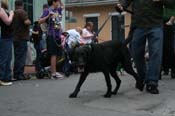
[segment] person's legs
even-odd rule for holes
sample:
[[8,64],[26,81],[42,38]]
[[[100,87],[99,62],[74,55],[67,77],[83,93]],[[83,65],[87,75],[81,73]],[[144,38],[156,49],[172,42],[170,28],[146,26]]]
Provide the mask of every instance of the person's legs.
[[175,24],[174,22],[173,28],[173,32],[174,36],[173,41],[173,50],[175,55]]
[[56,55],[52,55],[51,58],[51,70],[52,74],[55,74],[56,72]]
[[58,79],[56,78],[61,78],[64,76],[56,72],[57,59],[58,58],[56,57],[61,55],[61,48],[60,50],[59,46],[57,46],[53,37],[52,36],[48,36],[47,41],[47,47],[48,53],[51,57],[50,61],[51,71],[52,74],[51,74],[53,78]]
[[4,80],[5,74],[5,68],[7,60],[6,57],[7,56],[5,51],[6,45],[4,43],[6,42],[4,40],[0,38],[0,80]]
[[164,73],[164,75],[168,75],[169,73],[169,69],[168,62],[169,52],[167,51],[169,51],[168,47],[169,49],[168,42],[167,36],[168,38],[167,34],[168,36],[167,32],[166,28],[167,30],[166,26],[164,26],[164,30],[163,43],[163,55],[162,59],[163,57],[162,62],[162,69]]
[[173,35],[173,31],[172,33],[173,29],[171,25],[167,25],[165,24],[163,29],[164,33],[163,38],[163,57],[162,61],[163,59],[162,64],[162,68],[164,72],[165,75],[168,75],[169,71],[169,69],[171,66],[171,61],[170,58],[171,60],[171,55],[170,50],[171,52],[171,46],[170,46],[172,43]]
[[150,28],[148,32],[148,41],[149,53],[149,57],[148,68],[146,78],[146,83],[148,87],[149,88],[147,88],[150,93],[157,94],[159,93],[157,89],[158,85],[158,82],[160,74],[161,69],[162,57],[163,41],[163,28],[161,27],[152,27],[154,28]]
[[12,74],[11,70],[11,66],[12,50],[12,40],[8,39],[1,39],[0,42],[0,79],[4,81],[10,81],[11,79],[11,72]]
[[144,59],[145,49],[146,40],[145,33],[145,29],[139,28],[137,28],[134,32],[133,36],[132,45],[132,54],[137,70],[139,76],[142,80],[143,81],[144,81],[146,72],[145,57]]
[[12,79],[12,69],[11,65],[12,55],[12,39],[8,39],[10,40],[7,40],[6,54],[7,55],[6,59],[7,58],[6,68],[5,73],[6,77],[5,75],[5,81],[11,81]]
[[10,82],[12,77],[11,63],[12,55],[12,39],[10,38],[8,39],[0,39],[0,85],[11,85],[12,83]]
[[26,60],[27,48],[27,41],[23,40],[18,40],[20,41],[15,41],[14,44],[14,58],[15,56],[14,65],[14,78],[17,79],[21,80],[22,78],[22,80],[25,79],[24,74],[24,69]]
[[171,74],[171,78],[173,78],[174,80],[175,76],[175,59],[174,61],[175,57],[175,23],[173,26],[173,41],[172,39],[173,43],[171,52],[172,54],[172,61]]

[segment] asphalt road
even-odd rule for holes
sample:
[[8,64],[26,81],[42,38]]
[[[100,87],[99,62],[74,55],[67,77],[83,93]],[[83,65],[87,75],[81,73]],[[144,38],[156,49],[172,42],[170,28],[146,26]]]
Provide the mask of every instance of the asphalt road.
[[[90,74],[86,81],[82,87],[80,92],[77,98],[72,99],[68,98],[69,94],[73,91],[78,81],[79,75],[73,75],[68,78],[61,80],[52,80],[46,79],[40,80],[34,79],[26,81],[16,81],[13,85],[8,87],[0,86],[0,116],[175,116],[175,81],[168,76],[163,76],[163,78],[160,82],[160,95],[152,95],[146,92],[141,92],[134,88],[135,83],[133,78],[126,74],[120,77],[122,81],[121,87],[118,94],[116,96],[112,96],[112,98],[103,98],[102,94],[105,94],[106,90],[106,85],[104,77],[100,72],[95,74]],[[115,84],[112,79],[113,85]]]

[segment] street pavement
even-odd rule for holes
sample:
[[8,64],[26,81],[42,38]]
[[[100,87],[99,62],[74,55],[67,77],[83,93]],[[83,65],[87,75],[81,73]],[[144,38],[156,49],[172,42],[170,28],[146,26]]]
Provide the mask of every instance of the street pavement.
[[[69,77],[62,80],[53,80],[47,79],[39,80],[34,78],[34,76],[31,80],[23,81],[17,81],[11,86],[0,86],[0,116],[175,116],[175,79],[171,79],[170,76],[163,76],[161,81],[159,85],[160,91],[160,95],[153,95],[146,92],[145,91],[141,92],[134,88],[135,82],[133,78],[129,74],[120,75],[122,82],[121,87],[117,95],[110,98],[103,98],[103,94],[105,94],[106,90],[106,85],[104,77],[101,73],[93,73],[95,74],[90,74],[82,87],[80,92],[77,98],[72,99],[68,98],[69,94],[73,91],[76,85],[79,78],[79,74],[72,75]],[[112,80],[112,84],[115,85],[113,78]]]

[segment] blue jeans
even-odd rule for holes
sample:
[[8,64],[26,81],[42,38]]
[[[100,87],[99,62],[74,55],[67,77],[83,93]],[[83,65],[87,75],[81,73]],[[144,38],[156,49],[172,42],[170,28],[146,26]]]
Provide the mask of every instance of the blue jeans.
[[[146,28],[138,28],[134,31],[132,43],[132,53],[135,64],[137,69],[138,75],[139,75],[141,79],[145,80],[146,84],[158,86],[158,82],[160,74],[162,58],[163,40],[163,29],[160,25],[160,27],[156,26],[158,27]],[[144,59],[145,52],[146,40],[148,41],[149,59],[147,66],[146,67],[145,58]]]
[[14,78],[17,79],[24,79],[24,69],[26,60],[27,50],[27,41],[25,40],[15,40],[14,43]]
[[9,38],[5,39],[1,38],[0,41],[0,80],[5,81],[11,81],[12,75],[11,63],[12,57],[12,38]]

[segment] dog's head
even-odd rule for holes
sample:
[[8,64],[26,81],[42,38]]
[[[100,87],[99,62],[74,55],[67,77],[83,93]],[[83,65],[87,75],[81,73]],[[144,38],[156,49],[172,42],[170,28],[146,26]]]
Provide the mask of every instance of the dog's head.
[[80,72],[84,72],[85,68],[85,67],[89,61],[90,56],[92,48],[91,45],[85,45],[81,46],[77,48],[75,48],[72,52],[72,56],[71,60],[72,58],[72,63],[75,68],[77,68],[77,71]]

